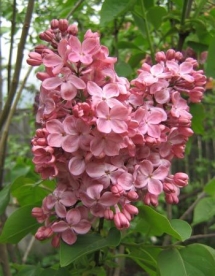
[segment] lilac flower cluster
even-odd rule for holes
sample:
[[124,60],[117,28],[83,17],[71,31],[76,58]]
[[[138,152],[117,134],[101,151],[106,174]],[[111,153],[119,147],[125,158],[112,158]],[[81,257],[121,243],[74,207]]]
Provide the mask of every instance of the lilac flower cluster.
[[114,69],[117,59],[109,56],[108,48],[100,44],[99,34],[89,30],[85,33],[83,43],[77,38],[78,30],[76,24],[69,25],[68,21],[64,19],[59,20],[53,19],[51,23],[51,28],[39,35],[42,40],[49,42],[49,46],[43,45],[36,46],[34,52],[29,53],[28,64],[35,66],[43,65],[44,70],[37,73],[37,77],[41,82],[38,110],[36,116],[36,122],[41,126],[37,130],[32,142],[33,161],[37,172],[41,175],[42,179],[56,179],[57,183],[55,190],[44,199],[41,207],[36,207],[32,210],[32,214],[42,226],[37,231],[36,238],[40,240],[52,237],[52,246],[58,246],[61,238],[68,244],[74,244],[78,234],[84,234],[90,231],[91,227],[97,225],[99,218],[111,219],[119,230],[128,228],[134,215],[138,215],[138,208],[134,205],[136,201],[141,201],[145,204],[157,206],[159,194],[165,193],[165,201],[170,204],[177,204],[180,189],[188,184],[188,175],[182,172],[171,174],[170,169],[173,158],[183,158],[186,143],[193,132],[191,128],[191,120],[192,116],[189,112],[188,102],[200,102],[202,98],[206,81],[203,71],[197,69],[198,65],[196,60],[187,57],[183,62],[183,55],[171,49],[166,52],[157,52],[156,57],[156,65],[143,63],[136,78],[129,82],[126,78],[118,76]]

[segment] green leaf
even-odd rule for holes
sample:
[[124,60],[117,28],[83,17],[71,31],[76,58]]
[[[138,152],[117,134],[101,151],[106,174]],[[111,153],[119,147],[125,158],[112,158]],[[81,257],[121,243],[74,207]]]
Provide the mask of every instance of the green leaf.
[[190,237],[192,233],[192,227],[185,221],[178,219],[172,219],[171,221],[171,225],[178,234],[180,234],[181,237],[183,241],[184,241],[190,238]]
[[47,268],[49,269],[45,269],[38,275],[41,276],[63,276],[61,275],[65,276],[69,276],[71,275],[69,271],[68,272],[67,268],[60,268],[57,270],[53,270],[55,269]]
[[171,222],[163,215],[155,211],[155,210],[148,206],[143,206],[138,209],[140,210],[139,215],[140,219],[139,220],[139,224],[138,222],[136,228],[137,232],[138,230],[142,232],[143,230],[151,235],[160,236],[165,233],[181,241],[183,241],[190,237],[191,233],[191,229],[188,223],[184,221],[177,220],[173,220],[173,222]]
[[212,218],[215,214],[215,198],[208,197],[200,200],[197,204],[194,210],[193,225],[195,225],[205,221],[207,221]]
[[132,70],[131,66],[127,63],[124,62],[124,61],[120,61],[116,64],[115,69],[116,71],[119,76],[127,77],[128,76],[132,74]]
[[156,30],[160,27],[163,21],[163,17],[167,15],[167,11],[166,10],[164,7],[156,6],[157,7],[153,7],[148,10],[147,15],[147,19],[153,26]]
[[[186,272],[186,268],[185,267],[184,262],[178,250],[173,248],[174,249],[163,250],[158,257],[158,267],[160,274],[158,275],[163,276],[188,276]],[[190,274],[193,275],[195,274]]]
[[162,251],[158,257],[158,268],[161,276],[189,276],[193,275],[198,276],[211,276],[215,275],[215,265],[214,252],[208,247],[201,244],[193,244],[185,247],[179,250],[177,249],[170,249]]
[[117,47],[120,49],[136,49],[141,50],[137,45],[131,42],[123,41],[121,41],[117,43]]
[[208,55],[206,63],[205,72],[208,78],[209,77],[215,78],[215,57],[214,53],[215,45],[215,38],[214,36],[211,40],[208,51]]
[[135,22],[135,24],[138,28],[142,34],[145,39],[146,37],[146,28],[144,19],[137,14],[138,13],[134,13],[132,14]]
[[144,270],[151,276],[156,276],[157,265],[157,261],[155,259],[147,250],[147,247],[145,250],[145,246],[141,246],[137,244],[129,244],[131,245],[127,245],[126,248],[128,251],[128,253],[126,254],[121,255],[121,257],[130,258],[133,260]]
[[40,275],[40,273],[42,270],[40,266],[35,266],[27,265],[19,271],[17,275],[16,273],[16,276],[36,276]]
[[146,54],[145,56],[145,53],[137,53],[139,54],[132,55],[128,62],[131,67],[132,68],[133,68],[139,65],[142,59],[145,58]]
[[34,180],[26,178],[21,176],[22,177],[18,177],[13,183],[11,187],[11,191],[12,195],[16,198],[21,206],[22,206],[35,203],[42,202],[42,201],[49,193],[49,191],[48,191],[36,184]]
[[207,50],[208,49],[208,45],[205,44],[200,42],[194,41],[189,40],[189,41],[186,42],[188,46],[192,48],[192,49],[198,53],[200,53]]
[[29,233],[36,230],[39,226],[35,218],[33,218],[31,214],[31,210],[36,206],[34,205],[27,205],[20,208],[11,214],[10,216],[5,223],[0,238],[0,242],[5,243],[17,243]]
[[10,200],[10,185],[8,185],[4,187],[0,192],[0,215],[3,214]]
[[193,244],[184,248],[179,251],[183,260],[185,268],[186,268],[186,275],[205,276],[205,275],[210,276],[214,276],[215,274],[215,260],[210,250],[205,246],[201,244]]
[[215,195],[215,178],[212,179],[205,185],[204,190],[207,194],[214,197]]
[[109,232],[107,237],[105,238],[95,233],[83,235],[79,235],[77,240],[76,243],[71,246],[63,242],[61,242],[60,253],[60,263],[61,267],[65,267],[79,258],[87,254],[101,249],[108,246],[109,247],[115,247],[120,243],[121,235],[120,231],[115,228],[111,228]]
[[204,108],[202,104],[191,104],[190,107],[190,112],[192,115],[193,116],[192,121],[192,127],[193,131],[197,134],[199,134],[203,135],[204,133],[204,129],[203,122],[205,117],[205,113]]
[[122,0],[118,1],[112,0],[105,0],[102,6],[100,13],[100,23],[101,25],[105,25],[106,23],[110,22],[116,18],[129,10],[132,10],[133,7],[136,2],[136,0]]

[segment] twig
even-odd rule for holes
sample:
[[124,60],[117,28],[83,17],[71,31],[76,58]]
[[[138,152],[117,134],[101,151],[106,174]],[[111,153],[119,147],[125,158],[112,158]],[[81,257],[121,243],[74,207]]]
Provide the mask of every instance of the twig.
[[206,195],[205,192],[203,192],[199,194],[197,198],[193,203],[184,213],[180,218],[182,220],[186,218],[193,210],[199,201]]
[[145,20],[146,33],[149,44],[151,55],[152,63],[156,62],[155,61],[154,47],[153,46],[150,34],[149,29],[148,21],[147,21],[145,8],[143,0],[141,0],[141,5],[143,16],[144,22]]
[[0,244],[0,263],[2,267],[3,275],[6,276],[11,276],[10,268],[8,260],[8,256],[6,244]]
[[29,243],[24,255],[22,259],[22,264],[26,264],[25,263],[32,248],[35,241],[35,237],[33,235]]
[[8,71],[7,69],[8,75],[8,94],[10,90],[11,80],[11,72],[12,68],[11,63],[12,65],[12,60],[13,48],[14,38],[16,23],[16,0],[14,0],[13,3],[13,11],[11,23],[11,27],[10,44],[9,56],[8,63],[8,67],[7,65]]
[[11,84],[9,93],[5,104],[0,118],[0,131],[1,131],[4,124],[10,111],[11,106],[18,86],[20,75],[21,70],[22,66],[23,54],[30,24],[34,6],[34,1],[36,0],[30,0],[32,1],[28,1],[28,4],[25,18],[24,22],[21,36],[20,41],[18,45],[16,63],[12,81]]
[[[3,85],[2,70],[2,54],[1,39],[2,38],[1,33],[2,35],[1,26],[1,13],[0,16],[0,114],[2,109],[3,103]],[[2,1],[0,0],[0,11],[2,11]]]
[[69,19],[69,18],[77,9],[84,1],[85,0],[78,0],[80,1],[76,1],[78,2],[74,5],[72,9],[68,14],[66,18]]
[[17,94],[13,105],[9,112],[2,134],[0,142],[0,148],[2,149],[0,152],[0,187],[2,186],[3,178],[4,163],[6,150],[7,140],[7,139],[12,118],[15,112],[16,108],[17,105],[21,96],[21,94],[28,78],[32,70],[32,67],[29,67],[29,70],[28,70],[24,79],[19,89]]
[[199,239],[206,238],[215,237],[215,233],[211,233],[209,234],[202,234],[194,235],[189,238],[189,240]]

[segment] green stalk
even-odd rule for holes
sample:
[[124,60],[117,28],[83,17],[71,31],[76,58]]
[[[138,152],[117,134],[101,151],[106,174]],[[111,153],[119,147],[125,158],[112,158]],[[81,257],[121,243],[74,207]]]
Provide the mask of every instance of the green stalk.
[[152,41],[149,30],[149,26],[146,18],[146,12],[143,0],[141,0],[141,6],[142,10],[143,18],[145,22],[146,31],[147,39],[149,44],[151,55],[152,62],[154,65],[155,61],[155,55],[153,46]]

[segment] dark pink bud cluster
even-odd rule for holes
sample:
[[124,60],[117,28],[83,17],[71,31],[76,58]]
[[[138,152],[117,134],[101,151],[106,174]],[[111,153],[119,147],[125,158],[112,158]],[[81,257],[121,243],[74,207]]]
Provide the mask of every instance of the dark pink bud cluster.
[[206,79],[202,71],[197,69],[197,64],[194,59],[188,58],[182,62],[182,54],[171,49],[166,52],[160,52],[156,54],[157,63],[153,66],[145,62],[138,71],[138,76],[130,82],[125,78],[118,76],[113,68],[117,58],[109,57],[108,49],[100,43],[99,35],[88,30],[82,42],[77,38],[77,26],[69,25],[67,19],[52,20],[51,28],[40,35],[42,39],[50,43],[50,47],[41,45],[37,46],[34,52],[29,54],[28,63],[34,66],[43,64],[45,70],[37,73],[37,78],[42,82],[40,92],[36,121],[40,126],[32,140],[33,161],[37,171],[43,179],[56,179],[56,189],[44,199],[41,208],[37,207],[32,210],[32,214],[39,222],[45,224],[36,232],[36,237],[41,240],[52,236],[52,246],[58,246],[61,238],[68,244],[73,244],[77,238],[77,234],[84,234],[96,227],[98,218],[104,218],[113,221],[118,229],[128,228],[133,217],[138,214],[138,209],[133,204],[138,200],[148,205],[157,206],[159,194],[165,193],[166,202],[173,204],[178,202],[178,197],[181,188],[188,184],[188,176],[181,172],[174,175],[170,174],[170,169],[173,158],[183,158],[186,142],[193,133],[191,126],[191,116],[189,109],[188,102],[200,102]]

